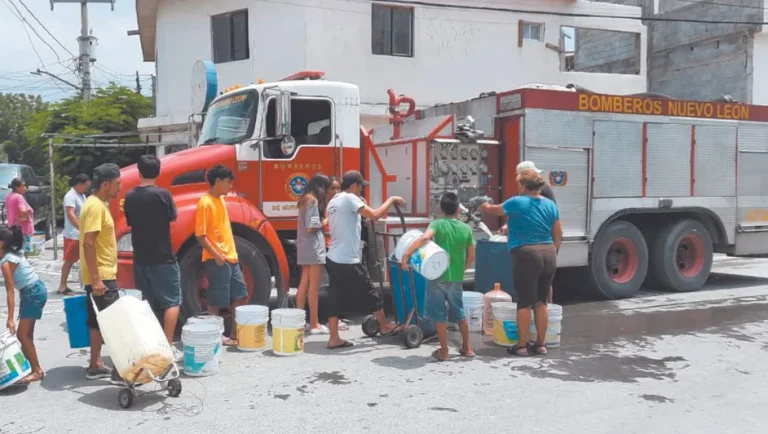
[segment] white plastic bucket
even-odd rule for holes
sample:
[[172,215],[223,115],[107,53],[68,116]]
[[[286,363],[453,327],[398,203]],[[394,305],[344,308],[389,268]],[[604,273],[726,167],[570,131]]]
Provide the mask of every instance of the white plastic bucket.
[[242,351],[257,351],[266,347],[267,343],[267,325],[269,318],[269,309],[267,306],[255,305],[236,306],[235,313],[235,318],[237,334],[237,348]]
[[469,332],[478,332],[482,331],[483,323],[483,294],[478,292],[466,291],[463,294],[463,303],[469,327]]
[[184,373],[190,376],[208,376],[216,374],[219,370],[219,359],[221,344],[221,330],[217,324],[209,323],[188,323],[182,329],[182,341],[184,352]]
[[[425,245],[415,251],[411,256],[410,263],[414,270],[423,276],[428,280],[435,280],[441,277],[448,268],[450,261],[448,254],[434,242],[428,241]],[[395,248],[395,258],[400,261],[409,246],[421,236],[424,232],[417,230],[410,230],[400,237]]]
[[517,307],[516,303],[510,302],[500,302],[492,304],[492,311],[494,318],[494,343],[501,346],[510,347],[516,345],[519,338],[517,324]]
[[[188,319],[186,324],[213,324],[219,327],[221,338],[219,339],[223,339],[223,335],[225,331],[224,318],[216,315],[199,315]],[[219,354],[223,350],[220,345],[217,350]]]
[[303,354],[304,348],[304,332],[306,312],[300,309],[277,309],[272,311],[272,316],[271,320],[272,328],[272,332],[273,350],[276,355],[285,356],[293,356]]
[[[562,325],[563,309],[561,305],[551,304],[548,307],[548,320],[547,333],[545,342],[547,347],[552,348],[557,348],[560,346],[562,330]],[[537,337],[537,332],[535,326],[535,317],[533,317],[529,331],[529,336],[528,340],[532,343],[536,341]]]
[[24,356],[20,344],[15,336],[7,330],[0,335],[0,391],[14,384],[31,373],[31,367],[28,361]]

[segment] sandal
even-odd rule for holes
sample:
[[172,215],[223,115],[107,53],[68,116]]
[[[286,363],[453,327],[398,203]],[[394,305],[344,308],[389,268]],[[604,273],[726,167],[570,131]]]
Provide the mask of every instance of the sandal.
[[67,287],[62,291],[57,291],[58,294],[64,296],[71,296],[76,294],[75,291]]
[[540,355],[547,355],[548,351],[545,344],[534,344],[530,346],[530,349],[534,351],[535,354]]
[[[518,344],[513,345],[515,346],[509,347],[507,349],[508,354],[513,355],[520,357],[528,357],[529,355],[527,346],[522,345]],[[524,353],[522,352],[525,351]]]
[[448,357],[445,358],[441,357],[440,350],[436,350],[432,353],[432,357],[438,361],[439,362],[444,362],[448,360]]
[[238,344],[237,340],[234,340],[230,338],[225,338],[222,342],[223,345],[226,346],[235,346]]
[[471,358],[475,357],[477,355],[473,352],[469,353],[462,348],[462,349],[459,350],[459,354],[464,357]]
[[343,343],[338,345],[332,346],[327,346],[327,349],[332,350],[334,350],[344,348],[349,348],[354,346],[354,344],[348,341],[344,341]]

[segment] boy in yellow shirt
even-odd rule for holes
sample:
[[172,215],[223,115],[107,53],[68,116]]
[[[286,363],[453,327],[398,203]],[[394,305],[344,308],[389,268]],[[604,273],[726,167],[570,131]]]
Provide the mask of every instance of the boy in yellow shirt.
[[[231,170],[222,165],[216,165],[207,171],[207,180],[210,186],[209,192],[201,197],[196,210],[196,238],[203,248],[202,257],[203,267],[208,279],[209,287],[207,292],[208,312],[218,316],[222,307],[229,307],[230,312],[234,314],[235,308],[247,303],[248,291],[239,262],[234,239],[224,197],[231,189],[234,176]],[[229,338],[224,338],[224,345],[237,345],[237,330],[233,326]]]

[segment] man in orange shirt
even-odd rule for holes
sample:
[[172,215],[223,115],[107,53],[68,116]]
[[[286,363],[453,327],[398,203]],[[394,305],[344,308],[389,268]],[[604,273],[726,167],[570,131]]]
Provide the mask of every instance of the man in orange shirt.
[[[196,210],[196,238],[203,248],[202,256],[203,266],[208,279],[209,286],[207,292],[208,312],[214,315],[220,315],[221,308],[228,307],[233,314],[236,307],[247,303],[248,292],[239,262],[234,239],[224,197],[231,189],[234,176],[231,170],[222,165],[216,165],[207,171],[207,180],[210,186],[209,191],[201,197]],[[229,338],[224,339],[224,345],[237,345],[237,330],[233,326]]]

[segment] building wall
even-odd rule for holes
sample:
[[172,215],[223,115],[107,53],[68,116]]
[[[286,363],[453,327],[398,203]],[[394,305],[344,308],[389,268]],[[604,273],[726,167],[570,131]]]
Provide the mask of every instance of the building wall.
[[577,28],[575,32],[575,50],[574,71],[581,72],[593,72],[619,74],[639,74],[641,66],[645,61],[640,56],[640,47],[641,41],[637,34],[631,33]]
[[[566,85],[572,83],[606,93],[630,93],[646,91],[645,64],[638,75],[628,76],[561,71],[560,54],[544,44],[559,45],[559,29],[563,26],[610,29],[638,32],[645,41],[645,28],[640,22],[465,10],[415,6],[414,39],[414,58],[371,55],[371,4],[364,1],[326,0],[320,6],[313,0],[291,0],[291,4],[248,0],[161,0],[157,16],[158,116],[190,114],[190,72],[195,60],[211,58],[210,15],[247,8],[249,12],[250,59],[217,65],[220,89],[235,84],[249,84],[259,79],[276,80],[300,70],[308,69],[325,71],[329,79],[352,82],[360,85],[364,114],[386,114],[387,89],[413,97],[420,107],[472,98],[485,91],[503,91],[531,83]],[[505,7],[580,13],[598,13],[608,15],[640,15],[638,8],[569,0],[548,0],[533,5],[530,1],[507,1]],[[522,47],[518,46],[518,20],[541,22],[545,24],[544,41],[525,41]],[[498,1],[455,0],[454,4],[499,6]],[[643,57],[646,43],[642,43]]]
[[[740,101],[752,102],[754,32],[760,32],[760,26],[737,24],[711,24],[675,22],[650,22],[649,27],[652,40],[649,58],[649,90],[684,99],[707,100],[727,94]],[[764,0],[731,0],[731,5],[704,3],[694,3],[671,0],[659,2],[659,17],[674,18],[692,18],[719,21],[762,21]]]

